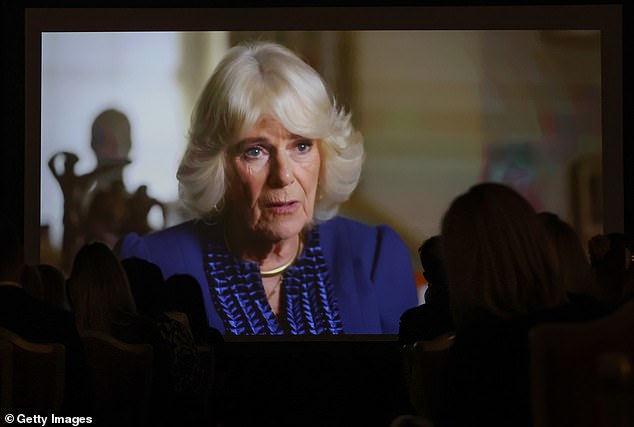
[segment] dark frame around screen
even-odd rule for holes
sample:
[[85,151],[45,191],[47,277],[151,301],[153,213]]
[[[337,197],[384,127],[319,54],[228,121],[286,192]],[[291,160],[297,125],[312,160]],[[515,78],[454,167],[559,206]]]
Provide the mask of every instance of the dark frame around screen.
[[[442,6],[374,7],[216,8],[24,8],[24,47],[25,70],[24,221],[25,261],[30,264],[39,262],[40,168],[41,98],[41,33],[46,32],[172,31],[216,31],[311,30],[528,30],[534,29],[563,30],[599,30],[601,35],[602,109],[604,232],[626,231],[627,205],[624,157],[623,112],[623,46],[622,5],[579,5],[533,6],[506,5],[502,6]],[[382,340],[391,338],[387,336],[361,338]]]

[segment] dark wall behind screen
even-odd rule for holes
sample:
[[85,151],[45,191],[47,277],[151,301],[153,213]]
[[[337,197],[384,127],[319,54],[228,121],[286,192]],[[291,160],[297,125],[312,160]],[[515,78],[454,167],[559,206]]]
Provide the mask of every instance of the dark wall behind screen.
[[1,15],[2,39],[1,43],[2,55],[2,64],[0,68],[2,77],[2,138],[0,142],[1,194],[1,210],[7,214],[21,231],[24,226],[24,108],[24,8],[15,2],[7,0],[2,0],[2,11]]

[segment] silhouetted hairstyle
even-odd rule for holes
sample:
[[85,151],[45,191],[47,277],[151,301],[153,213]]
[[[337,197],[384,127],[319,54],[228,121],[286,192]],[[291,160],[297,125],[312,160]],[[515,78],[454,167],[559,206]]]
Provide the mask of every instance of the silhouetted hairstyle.
[[540,212],[538,216],[548,233],[550,238],[553,243],[557,253],[561,275],[561,281],[566,291],[588,295],[595,297],[599,297],[598,287],[591,267],[589,259],[583,247],[578,235],[571,225],[564,221],[556,214],[549,212]]
[[122,260],[121,263],[126,274],[138,313],[153,317],[164,311],[165,301],[165,284],[161,270],[157,265],[149,261],[137,257],[133,257]]
[[79,330],[93,330],[100,331],[110,334],[113,323],[117,321],[118,315],[124,315],[136,312],[136,306],[129,285],[126,274],[119,260],[108,246],[100,242],[93,242],[82,246],[75,256],[68,283],[71,304],[75,314],[76,324]]
[[424,270],[424,275],[428,282],[444,284],[446,280],[440,245],[440,236],[432,236],[424,241],[418,250],[418,252],[421,264]]
[[483,183],[474,186],[453,201],[442,222],[442,253],[447,273],[451,308],[457,324],[464,322],[478,310],[482,309],[504,318],[508,318],[542,308],[557,306],[565,300],[565,293],[562,285],[555,251],[534,210],[525,199],[509,187],[501,184]]

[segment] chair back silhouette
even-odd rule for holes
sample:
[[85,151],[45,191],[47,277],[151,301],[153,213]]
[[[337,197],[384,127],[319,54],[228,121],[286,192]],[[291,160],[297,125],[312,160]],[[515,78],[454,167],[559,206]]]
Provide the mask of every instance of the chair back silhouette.
[[83,331],[81,335],[85,350],[90,374],[91,399],[91,409],[96,423],[102,425],[118,425],[124,420],[131,425],[147,426],[152,389],[153,351],[151,344],[128,344],[104,333],[93,331]]
[[530,334],[531,381],[534,427],[554,426],[561,427],[573,426],[578,427],[593,426],[622,427],[634,425],[634,373],[632,368],[634,360],[634,301],[630,301],[608,316],[588,322],[568,323],[548,323],[537,326]]
[[7,339],[3,338],[0,341],[0,414],[7,414],[12,412],[12,398],[13,376],[13,353],[12,344]]
[[414,409],[416,414],[420,416],[428,416],[428,398],[434,391],[436,385],[439,380],[438,374],[450,348],[453,344],[454,333],[451,332],[429,341],[419,341],[411,345],[406,345],[404,349],[405,353],[404,357],[404,361],[406,379],[409,389],[409,396],[410,402]]
[[65,381],[65,347],[60,343],[52,343],[44,344],[27,341],[13,332],[4,328],[0,328],[0,339],[11,343],[12,351],[12,409],[15,413],[36,414],[42,414],[59,413],[63,402]]

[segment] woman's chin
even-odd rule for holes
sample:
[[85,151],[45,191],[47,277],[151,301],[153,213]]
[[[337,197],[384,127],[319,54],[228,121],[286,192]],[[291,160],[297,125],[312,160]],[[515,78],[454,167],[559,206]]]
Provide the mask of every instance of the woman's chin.
[[283,240],[292,238],[300,234],[305,228],[310,221],[305,218],[294,218],[281,216],[274,219],[274,221],[269,222],[263,230],[265,235],[271,240]]

